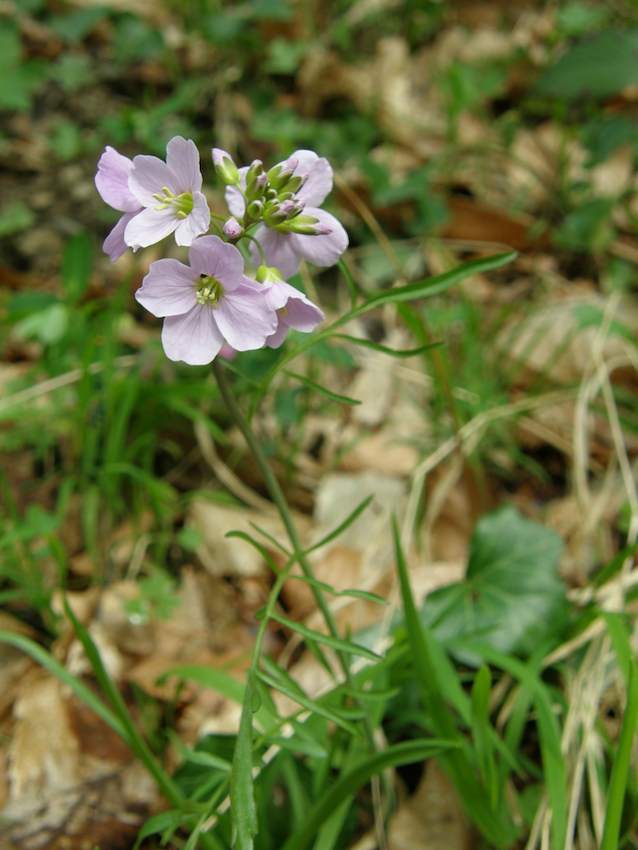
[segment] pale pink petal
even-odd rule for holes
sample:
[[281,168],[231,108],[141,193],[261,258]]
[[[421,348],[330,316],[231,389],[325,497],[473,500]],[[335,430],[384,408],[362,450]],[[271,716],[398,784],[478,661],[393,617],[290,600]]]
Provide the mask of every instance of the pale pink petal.
[[175,136],[168,142],[166,164],[175,177],[179,192],[200,192],[202,184],[202,179],[199,154],[195,143],[180,136]]
[[[228,207],[232,215],[239,219],[244,216],[245,208],[245,202],[242,194],[238,188],[234,186],[227,186],[225,190],[225,199]],[[246,182],[246,174],[249,166],[245,166],[238,169],[240,178],[240,187],[245,190]]]
[[[275,266],[281,273],[283,277],[290,277],[296,273],[299,265],[299,257],[295,249],[292,239],[292,234],[279,232],[260,225],[253,236],[260,244],[264,252],[266,263],[270,266]],[[256,265],[261,262],[259,253],[255,245],[251,243],[251,257]]]
[[243,282],[244,260],[239,250],[233,245],[224,242],[219,237],[210,235],[197,238],[190,247],[189,256],[189,261],[192,268],[198,275],[203,274],[212,276],[219,280],[223,285],[225,292],[232,292]]
[[124,233],[127,225],[136,214],[135,212],[130,212],[122,215],[103,243],[103,250],[109,257],[111,262],[115,262],[127,249],[128,247],[124,240]]
[[174,259],[161,259],[151,263],[148,274],[143,279],[141,288],[136,291],[135,298],[146,309],[156,317],[176,316],[186,313],[196,305],[196,286],[197,276],[190,267]]
[[108,145],[98,161],[98,169],[95,179],[96,188],[104,201],[113,208],[120,211],[129,212],[140,209],[141,205],[129,190],[128,181],[133,165],[132,160],[122,155]]
[[175,216],[175,211],[171,208],[159,211],[152,208],[148,208],[133,217],[126,227],[124,237],[126,244],[135,250],[141,247],[146,247],[159,241],[176,229],[182,220]]
[[333,183],[333,174],[332,169],[327,159],[318,156],[315,152],[301,149],[292,153],[289,159],[298,161],[294,172],[294,176],[307,177],[304,184],[295,195],[304,205],[315,206],[320,206],[332,189]]
[[289,326],[294,328],[302,332],[310,332],[315,329],[320,322],[325,318],[323,312],[301,292],[288,284],[284,283],[279,285],[284,289],[288,297],[286,304],[286,313],[283,317],[283,321]]
[[280,347],[286,338],[290,329],[290,327],[280,318],[278,327],[274,334],[266,338],[266,345],[271,348],[275,349]]
[[190,246],[195,238],[200,235],[207,232],[210,224],[210,211],[205,196],[200,192],[195,192],[193,196],[193,208],[190,214],[186,218],[182,220],[175,232],[175,239],[177,244],[183,246]]
[[290,296],[288,294],[282,285],[278,284],[256,284],[263,288],[265,297],[270,309],[277,310],[285,306]]
[[148,207],[154,207],[158,205],[158,200],[153,196],[162,192],[163,187],[167,187],[172,193],[179,194],[175,175],[162,160],[154,156],[138,155],[133,158],[133,168],[130,174],[128,183],[130,191],[138,200],[141,205]]
[[348,237],[344,228],[335,217],[321,209],[306,207],[303,215],[310,215],[317,219],[320,226],[330,230],[328,234],[316,235],[307,235],[293,234],[291,238],[293,250],[298,256],[319,267],[327,267],[335,264],[348,246]]
[[270,309],[262,293],[252,287],[242,284],[237,289],[224,295],[213,312],[218,327],[227,342],[238,351],[254,350],[263,346],[267,336],[271,335],[277,327],[277,317],[275,312]]
[[190,365],[205,365],[213,361],[223,343],[223,339],[213,320],[213,310],[208,306],[196,305],[187,314],[167,317],[164,321],[161,337],[164,350],[168,358],[174,361],[182,361]]

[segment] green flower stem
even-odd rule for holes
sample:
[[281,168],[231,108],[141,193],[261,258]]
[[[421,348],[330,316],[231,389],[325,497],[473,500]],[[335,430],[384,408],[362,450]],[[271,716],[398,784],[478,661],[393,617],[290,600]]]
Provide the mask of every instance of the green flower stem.
[[258,239],[246,232],[244,232],[243,237],[254,243],[256,247],[259,254],[261,265],[267,265],[265,256],[264,251]]
[[[277,479],[273,473],[267,458],[247,419],[241,411],[226,377],[223,366],[216,359],[213,363],[213,371],[224,402],[241,432],[258,465],[269,493],[277,508],[292,546],[292,563],[298,562],[305,577],[314,580],[314,572],[306,556],[286,499]],[[335,620],[320,587],[313,581],[309,586],[331,636],[338,639],[339,635]],[[272,611],[282,585],[290,570],[289,566],[279,574],[269,598],[267,611],[260,626],[258,637],[259,648],[263,639],[268,618],[268,613]],[[375,806],[375,824],[379,846],[384,849],[387,845],[381,806]],[[346,684],[351,688],[353,684],[347,653],[336,651]],[[364,729],[367,742],[371,753],[375,753],[377,749],[374,739],[374,731],[368,715],[364,713]],[[380,800],[381,784],[377,776],[372,779],[373,794],[376,800]],[[252,658],[255,666],[259,657],[257,653]]]
[[[222,366],[216,359],[213,363],[213,371],[223,399],[234,420],[241,432],[258,465],[269,493],[279,513],[292,546],[294,559],[298,562],[305,577],[315,580],[313,569],[305,556],[301,542],[287,502],[279,483],[272,470],[259,442],[239,407],[227,380]],[[332,637],[338,638],[339,636],[335,620],[321,590],[314,582],[310,584],[311,591]],[[350,679],[349,663],[346,655],[339,651],[338,658],[346,679]]]

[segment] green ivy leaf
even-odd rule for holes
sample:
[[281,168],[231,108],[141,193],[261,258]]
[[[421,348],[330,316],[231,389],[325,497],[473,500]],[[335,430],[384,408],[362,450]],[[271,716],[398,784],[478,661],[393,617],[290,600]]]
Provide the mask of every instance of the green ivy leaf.
[[534,88],[537,95],[573,100],[584,98],[604,98],[618,93],[628,86],[638,83],[638,29],[627,30],[609,29],[594,36],[568,49],[551,68],[545,71]]
[[[475,641],[504,653],[530,655],[542,641],[558,637],[565,626],[567,611],[565,587],[558,573],[558,564],[563,546],[561,538],[553,531],[523,517],[511,506],[485,517],[478,523],[471,541],[469,563],[465,579],[435,591],[427,597],[422,610],[422,617],[433,630],[438,639],[444,642],[462,641],[466,647]],[[469,664],[479,663],[479,656],[470,651],[457,652]]]

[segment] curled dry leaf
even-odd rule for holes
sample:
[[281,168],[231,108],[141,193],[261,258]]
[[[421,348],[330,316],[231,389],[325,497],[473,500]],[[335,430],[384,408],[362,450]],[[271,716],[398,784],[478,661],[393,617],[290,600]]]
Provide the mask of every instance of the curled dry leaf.
[[127,847],[141,824],[158,802],[155,788],[118,737],[95,714],[79,704],[63,685],[44,671],[33,669],[30,675],[23,677],[13,708],[13,720],[6,762],[7,801],[1,812],[0,845],[8,850],[60,850],[98,846],[103,850]]
[[388,850],[472,850],[476,845],[476,838],[467,822],[459,799],[451,782],[435,760],[429,760],[426,765],[423,777],[414,794],[402,803],[390,821],[388,836]]

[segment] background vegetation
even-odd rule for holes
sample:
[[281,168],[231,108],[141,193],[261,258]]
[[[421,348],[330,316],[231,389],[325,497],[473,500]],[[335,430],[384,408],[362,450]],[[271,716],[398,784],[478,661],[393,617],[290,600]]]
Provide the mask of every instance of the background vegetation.
[[[143,846],[295,848],[637,848],[635,613],[638,517],[636,363],[638,8],[630,0],[504,3],[499,0],[185,1],[7,0],[0,9],[0,841],[10,849]],[[178,133],[196,140],[210,176],[209,148],[219,145],[241,161],[274,162],[306,146],[329,158],[337,175],[330,206],[347,227],[352,244],[342,266],[322,273],[305,267],[295,282],[319,300],[331,320],[382,291],[390,297],[286,363],[302,337],[283,350],[246,353],[226,365],[290,502],[344,642],[330,645],[317,616],[310,583],[281,572],[289,556],[272,503],[207,369],[171,364],[161,352],[158,323],[138,309],[132,295],[162,245],[109,264],[99,248],[114,219],[92,186],[97,159],[107,143],[128,155],[164,152],[167,139]],[[393,301],[392,290],[480,258],[426,299]],[[351,681],[340,682],[334,651],[352,655]],[[519,257],[506,264],[485,259],[513,249]],[[220,189],[209,189],[212,208],[223,206]],[[375,755],[360,729],[374,732]]]

